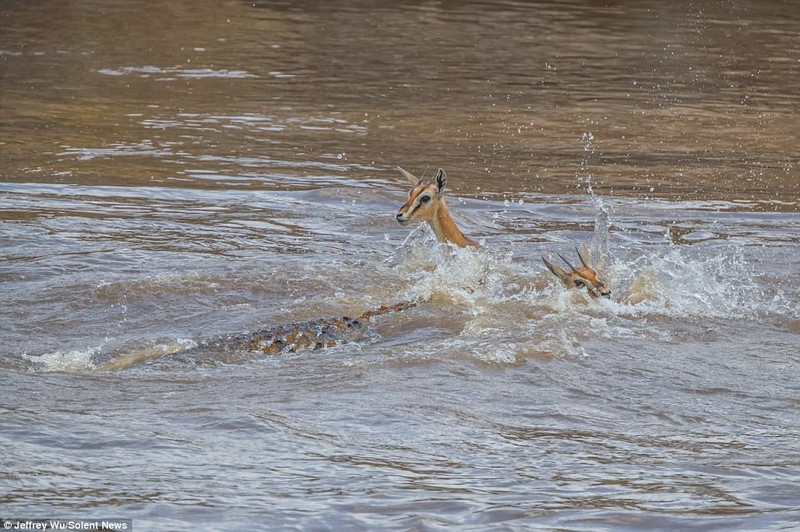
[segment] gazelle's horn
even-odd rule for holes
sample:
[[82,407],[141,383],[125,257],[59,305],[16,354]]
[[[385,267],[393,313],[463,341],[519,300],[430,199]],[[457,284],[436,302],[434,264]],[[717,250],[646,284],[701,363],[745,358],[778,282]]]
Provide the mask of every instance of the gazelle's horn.
[[580,248],[576,247],[576,251],[583,266],[587,268],[591,268],[590,264],[588,264],[585,259],[584,261],[584,256]]
[[571,271],[575,271],[576,269],[563,255],[559,254],[558,255],[568,266],[571,270]]
[[396,168],[403,174],[403,176],[407,178],[407,180],[415,186],[421,182],[422,180],[418,177],[412,174],[401,167],[397,166]]

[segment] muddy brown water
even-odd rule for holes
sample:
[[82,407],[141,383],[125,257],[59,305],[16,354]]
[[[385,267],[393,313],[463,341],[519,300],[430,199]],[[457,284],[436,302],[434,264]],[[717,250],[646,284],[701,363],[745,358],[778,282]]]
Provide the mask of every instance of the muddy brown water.
[[[125,517],[139,530],[324,529],[782,529],[800,524],[800,267],[800,169],[797,145],[800,102],[800,13],[791,2],[411,2],[274,2],[6,1],[0,3],[0,502],[4,518]],[[211,338],[315,318],[358,315],[368,309],[410,299],[419,306],[378,319],[364,338],[332,348],[273,356],[193,347]],[[449,209],[466,234],[485,243],[480,251],[447,249],[424,227],[401,228],[393,219],[409,188],[395,166],[426,175],[445,168]],[[573,253],[585,241],[614,290],[612,299],[598,301],[560,287],[539,259]]]

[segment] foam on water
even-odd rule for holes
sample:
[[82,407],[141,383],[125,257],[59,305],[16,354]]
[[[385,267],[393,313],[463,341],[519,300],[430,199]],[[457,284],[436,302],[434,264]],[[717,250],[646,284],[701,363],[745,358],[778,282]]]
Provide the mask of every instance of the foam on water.
[[83,350],[57,351],[37,356],[24,355],[24,358],[32,362],[38,371],[47,372],[82,372],[95,370],[96,366],[93,361],[93,357],[102,352],[104,346],[97,346]]
[[558,284],[538,261],[534,262],[517,257],[501,244],[482,242],[483,247],[476,249],[459,247],[438,243],[431,230],[423,225],[412,231],[403,243],[386,262],[398,283],[409,287],[401,293],[406,299],[457,303],[473,307],[474,313],[479,315],[482,305],[501,304],[519,302],[527,298],[528,293],[553,293],[552,288]]
[[[184,351],[197,345],[195,341],[187,339],[176,339],[138,348],[119,354],[110,355],[106,351],[106,345],[95,346],[84,350],[56,351],[37,356],[24,355],[26,359],[33,363],[35,370],[42,372],[64,372],[77,373],[91,371],[115,371],[124,369]],[[106,362],[102,360],[110,356],[114,357]]]
[[[403,261],[393,266],[401,284],[409,286],[403,297],[436,306],[437,320],[456,322],[446,314],[457,314],[466,320],[454,337],[441,340],[439,347],[426,343],[422,350],[428,357],[437,352],[443,357],[466,356],[480,362],[505,365],[516,364],[529,357],[549,357],[553,356],[580,357],[584,355],[580,339],[571,333],[571,325],[594,303],[587,293],[564,290],[560,283],[538,263],[532,264],[525,260],[516,260],[512,252],[497,252],[491,244],[476,250],[438,244],[428,229],[414,231],[398,251]],[[421,355],[417,346],[408,346],[405,355],[415,359]]]
[[650,315],[676,317],[730,319],[754,318],[765,315],[791,315],[792,311],[788,296],[781,288],[774,287],[774,283],[765,283],[752,257],[748,257],[741,248],[727,245],[716,245],[706,249],[670,246],[660,248],[631,262],[626,262],[623,258],[615,257],[609,269],[616,282],[624,291],[615,299],[616,309],[620,314],[637,316]]
[[394,267],[400,284],[408,285],[405,298],[440,306],[440,319],[446,320],[446,313],[457,311],[468,317],[456,337],[443,343],[442,351],[466,353],[479,361],[513,365],[528,356],[585,357],[592,342],[634,338],[666,340],[670,338],[670,328],[660,325],[666,320],[687,320],[694,323],[715,320],[720,323],[773,316],[796,319],[798,312],[791,295],[760,269],[758,250],[722,240],[680,245],[665,240],[662,244],[638,244],[631,246],[613,233],[613,212],[600,197],[592,195],[592,201],[597,211],[592,241],[595,266],[611,283],[613,298],[592,299],[585,291],[567,290],[540,265],[517,259],[510,253],[495,253],[491,245],[478,250],[464,249],[438,244],[429,230],[421,228],[410,234],[397,253],[402,258]]

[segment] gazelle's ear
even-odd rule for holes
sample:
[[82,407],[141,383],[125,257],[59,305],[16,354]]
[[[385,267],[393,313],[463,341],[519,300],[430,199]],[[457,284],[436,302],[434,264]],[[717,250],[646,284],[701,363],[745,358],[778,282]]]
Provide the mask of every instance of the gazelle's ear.
[[581,243],[577,250],[578,255],[584,267],[591,268],[591,254],[588,248],[585,243]]
[[433,181],[437,186],[439,195],[443,194],[445,186],[446,186],[447,178],[445,171],[441,168],[439,168],[434,176]]
[[398,165],[397,168],[407,179],[413,186],[417,186],[421,181],[421,179],[400,167]]
[[568,273],[564,269],[557,265],[547,260],[546,258],[542,257],[542,259],[547,268],[563,282],[566,282],[566,277],[567,279]]

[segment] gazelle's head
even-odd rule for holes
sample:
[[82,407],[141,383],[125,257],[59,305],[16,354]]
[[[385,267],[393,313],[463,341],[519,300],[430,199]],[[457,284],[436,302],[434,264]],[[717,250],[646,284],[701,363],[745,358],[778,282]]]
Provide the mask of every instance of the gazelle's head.
[[559,256],[569,268],[569,271],[564,270],[563,268],[549,261],[543,257],[542,259],[549,270],[561,280],[567,288],[587,289],[590,296],[594,298],[599,296],[610,297],[611,291],[600,277],[596,270],[591,267],[591,255],[589,249],[583,243],[576,249],[580,260],[581,266],[576,268],[569,261],[559,254]]
[[435,218],[440,204],[443,200],[444,191],[447,180],[444,170],[440,168],[430,181],[420,179],[402,168],[398,167],[400,171],[409,181],[412,185],[407,201],[399,210],[396,216],[397,221],[402,225],[406,225],[411,222],[432,222]]

